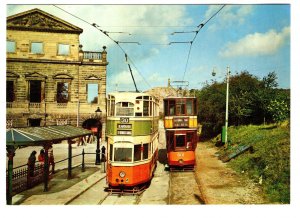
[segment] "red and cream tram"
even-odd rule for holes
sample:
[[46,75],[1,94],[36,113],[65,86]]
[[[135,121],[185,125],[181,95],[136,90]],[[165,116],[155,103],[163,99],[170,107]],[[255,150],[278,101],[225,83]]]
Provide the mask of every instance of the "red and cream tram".
[[168,163],[170,170],[193,170],[195,163],[195,151],[197,144],[197,101],[195,97],[169,97],[164,99],[164,126],[166,133],[166,143]]
[[137,193],[144,188],[146,184],[150,181],[153,176],[158,156],[158,121],[159,117],[158,100],[152,96],[146,93],[124,92],[116,92],[108,95],[107,104],[107,140],[108,144],[107,155],[107,175],[108,191],[116,193],[124,193],[128,192],[133,193]]

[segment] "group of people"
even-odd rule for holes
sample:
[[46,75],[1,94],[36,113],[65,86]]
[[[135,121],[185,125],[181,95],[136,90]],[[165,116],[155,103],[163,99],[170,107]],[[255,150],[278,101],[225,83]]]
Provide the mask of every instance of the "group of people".
[[[34,171],[36,160],[36,155],[37,153],[34,149],[30,155],[28,159],[28,164],[29,174],[31,177],[34,176]],[[52,167],[51,171],[53,175],[54,173],[54,167],[55,165],[54,160],[53,149],[51,145],[48,150],[48,159],[49,169],[51,165]],[[38,156],[38,162],[41,162],[39,163],[44,164],[45,160],[45,150],[41,148],[40,153]]]

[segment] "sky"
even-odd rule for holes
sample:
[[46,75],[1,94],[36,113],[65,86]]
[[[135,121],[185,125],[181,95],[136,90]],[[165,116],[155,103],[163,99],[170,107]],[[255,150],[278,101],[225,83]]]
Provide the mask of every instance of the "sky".
[[[278,77],[279,88],[290,88],[290,19],[291,9],[289,4],[249,4],[245,5],[229,4],[220,4],[214,5],[207,4],[137,5],[94,5],[69,5],[59,4],[37,5],[7,5],[7,17],[36,7],[83,29],[80,39],[84,51],[102,51],[103,46],[107,47],[109,65],[107,67],[107,93],[116,90],[135,90],[133,81],[129,70],[128,63],[130,64],[138,90],[143,91],[156,87],[167,86],[168,79],[175,81],[188,81],[188,89],[200,89],[204,84],[212,80],[223,81],[225,77],[228,65],[232,75],[245,70],[261,79],[274,70]],[[216,76],[212,77],[212,71],[216,71]],[[97,23],[97,29],[90,24]],[[197,27],[201,24],[206,24],[201,28]],[[108,32],[109,37],[102,32]],[[125,52],[128,57],[126,63]],[[212,16],[219,10],[218,14]]]

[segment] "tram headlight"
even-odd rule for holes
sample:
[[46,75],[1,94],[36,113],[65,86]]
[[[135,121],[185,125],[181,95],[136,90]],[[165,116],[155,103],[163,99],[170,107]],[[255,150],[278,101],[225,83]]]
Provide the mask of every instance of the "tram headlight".
[[120,177],[123,178],[125,177],[126,173],[123,171],[122,170],[119,174]]

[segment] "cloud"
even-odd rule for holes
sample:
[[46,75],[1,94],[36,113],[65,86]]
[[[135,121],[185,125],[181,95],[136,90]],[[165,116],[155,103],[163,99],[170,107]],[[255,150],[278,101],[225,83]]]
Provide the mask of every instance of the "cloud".
[[[254,7],[255,6],[249,5],[238,5],[240,6],[232,5],[226,5],[216,16],[217,19],[213,20],[215,21],[211,23],[210,24],[208,28],[209,30],[214,31],[222,29],[227,28],[234,25],[240,25],[244,24],[245,20],[245,18],[252,14]],[[209,6],[205,14],[205,19],[207,20],[214,14],[223,6],[220,5],[213,5]]]
[[268,55],[272,55],[276,53],[289,39],[290,33],[290,27],[284,27],[281,32],[277,32],[272,29],[265,33],[258,33],[250,34],[241,39],[236,42],[228,42],[224,47],[218,54],[222,57],[226,57],[247,56]]

